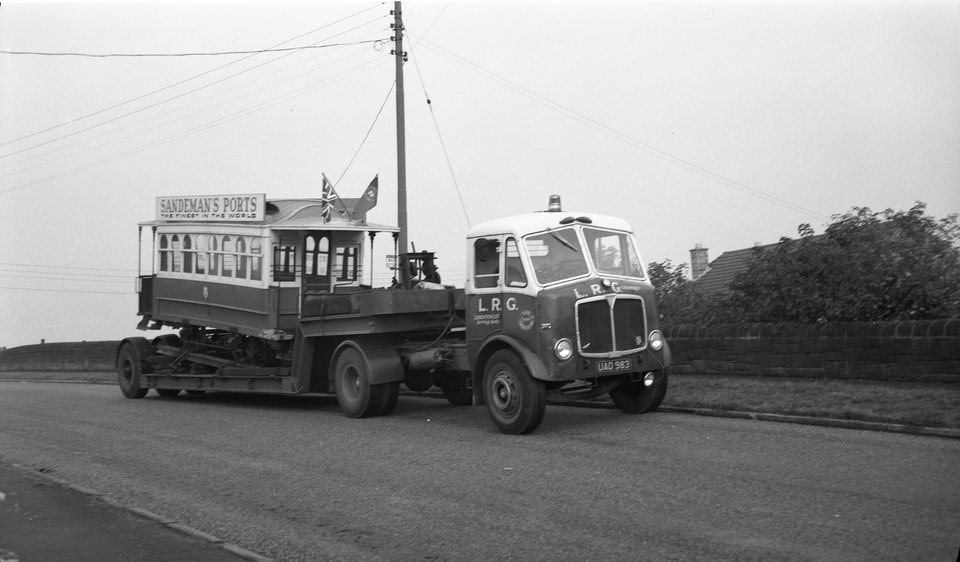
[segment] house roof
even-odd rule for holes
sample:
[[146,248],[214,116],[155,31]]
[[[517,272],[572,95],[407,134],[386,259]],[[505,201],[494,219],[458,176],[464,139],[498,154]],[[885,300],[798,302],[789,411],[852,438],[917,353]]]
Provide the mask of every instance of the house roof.
[[766,250],[774,247],[778,244],[769,244],[725,252],[709,263],[708,270],[701,277],[693,282],[699,291],[708,294],[712,294],[726,291],[736,276],[747,269],[747,263],[758,249]]
[[[747,270],[748,262],[754,255],[756,251],[765,251],[778,247],[779,243],[759,245],[748,248],[724,252],[708,265],[708,270],[699,278],[693,281],[698,291],[707,294],[714,294],[727,291],[730,285],[738,274]],[[809,240],[820,240],[825,234],[811,236]]]

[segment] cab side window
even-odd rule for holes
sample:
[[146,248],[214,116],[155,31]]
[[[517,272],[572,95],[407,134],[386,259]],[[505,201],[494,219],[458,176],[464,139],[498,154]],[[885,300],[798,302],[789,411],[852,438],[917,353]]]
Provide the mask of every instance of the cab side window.
[[509,287],[526,287],[527,283],[527,279],[516,240],[513,238],[508,238],[505,243],[505,284]]
[[500,250],[500,241],[496,239],[490,239],[480,238],[474,244],[474,286],[479,289],[486,288],[494,288],[498,286],[499,282]]

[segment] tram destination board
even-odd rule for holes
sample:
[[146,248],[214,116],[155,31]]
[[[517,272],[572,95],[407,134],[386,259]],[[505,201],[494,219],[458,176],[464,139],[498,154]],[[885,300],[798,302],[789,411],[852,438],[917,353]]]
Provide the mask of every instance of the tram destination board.
[[202,221],[225,222],[260,222],[264,220],[266,207],[265,194],[254,194],[193,195],[181,196],[162,196],[156,198],[156,220],[161,221]]

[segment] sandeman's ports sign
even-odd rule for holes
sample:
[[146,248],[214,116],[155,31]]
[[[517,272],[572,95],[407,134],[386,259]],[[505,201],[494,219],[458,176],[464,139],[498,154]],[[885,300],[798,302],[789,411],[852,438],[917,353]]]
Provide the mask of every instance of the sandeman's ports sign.
[[157,221],[194,221],[239,222],[264,221],[266,203],[265,194],[231,194],[226,195],[167,196],[157,197],[156,217]]

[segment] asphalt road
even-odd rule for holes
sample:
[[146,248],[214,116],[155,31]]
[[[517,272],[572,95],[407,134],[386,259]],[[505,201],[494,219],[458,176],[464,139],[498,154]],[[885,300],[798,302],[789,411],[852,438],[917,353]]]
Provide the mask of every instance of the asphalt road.
[[141,400],[125,400],[115,386],[0,382],[0,460],[45,470],[69,482],[107,494],[118,502],[158,513],[261,554],[281,560],[898,560],[955,561],[960,543],[960,440],[664,413],[630,417],[616,411],[551,406],[536,434],[507,437],[494,429],[482,408],[454,407],[441,400],[403,397],[391,417],[357,420],[342,416],[333,397],[273,397],[212,394],[164,399],[152,394]]

